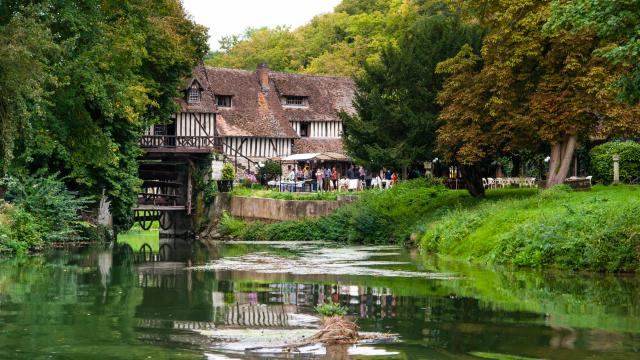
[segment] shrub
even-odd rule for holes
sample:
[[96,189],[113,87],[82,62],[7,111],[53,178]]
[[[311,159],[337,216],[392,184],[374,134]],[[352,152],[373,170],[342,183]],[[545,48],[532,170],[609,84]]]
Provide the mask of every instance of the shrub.
[[235,178],[235,170],[232,164],[230,163],[225,163],[222,170],[222,180],[234,180]]
[[282,169],[281,164],[275,161],[271,160],[267,160],[264,164],[264,166],[259,169],[259,174],[260,178],[264,178],[267,181],[273,180],[277,177],[282,175]]
[[640,177],[640,144],[633,141],[613,141],[596,146],[590,151],[591,163],[591,169],[594,180],[607,184],[613,182],[613,162],[612,157],[617,153],[620,157],[620,181],[628,183]]
[[346,315],[348,311],[346,307],[331,303],[325,303],[315,307],[315,310],[321,315],[325,317],[342,316]]
[[[7,187],[5,198],[14,204],[16,208],[14,215],[14,226],[19,227],[18,231],[25,231],[30,234],[25,227],[29,221],[35,222],[34,228],[37,228],[44,241],[61,241],[77,239],[80,227],[79,218],[80,212],[90,200],[78,197],[77,193],[68,190],[63,182],[54,175],[47,177],[29,177],[21,179],[7,178],[2,181]],[[25,242],[32,241],[25,238]]]

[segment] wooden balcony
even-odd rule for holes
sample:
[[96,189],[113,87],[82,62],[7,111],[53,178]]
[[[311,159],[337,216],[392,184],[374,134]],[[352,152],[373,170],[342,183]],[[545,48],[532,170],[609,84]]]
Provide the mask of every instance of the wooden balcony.
[[174,153],[201,153],[222,152],[222,137],[202,136],[182,136],[160,135],[145,135],[140,138],[139,144],[145,152]]

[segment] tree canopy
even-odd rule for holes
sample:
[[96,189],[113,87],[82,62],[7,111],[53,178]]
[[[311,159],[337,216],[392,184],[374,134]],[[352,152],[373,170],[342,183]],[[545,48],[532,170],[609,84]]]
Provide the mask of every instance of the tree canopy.
[[442,85],[443,77],[435,73],[436,64],[456,54],[464,44],[470,43],[480,48],[481,30],[475,26],[464,25],[453,15],[429,15],[420,18],[399,38],[396,46],[388,45],[382,53],[378,63],[365,66],[363,74],[357,80],[358,89],[355,104],[357,116],[343,115],[344,125],[344,142],[349,153],[360,163],[366,164],[372,168],[390,167],[406,169],[412,165],[434,157],[435,134],[439,124],[438,118],[440,107],[435,100]]
[[377,63],[381,54],[388,46],[396,43],[399,36],[422,14],[447,10],[441,1],[426,0],[345,0],[331,13],[317,16],[306,25],[292,30],[286,27],[248,29],[245,33],[223,39],[220,43],[220,50],[209,54],[206,61],[209,65],[253,70],[258,63],[267,62],[271,69],[278,71],[299,72],[326,75],[341,75],[352,76],[360,73],[364,65]]
[[181,81],[208,51],[206,29],[189,20],[178,0],[88,0],[78,1],[62,0],[20,1],[3,1],[0,19],[0,121],[2,127],[2,169],[4,174],[21,175],[59,173],[66,178],[69,187],[87,194],[99,196],[104,190],[112,202],[112,211],[117,222],[126,225],[130,220],[138,183],[136,157],[141,153],[136,143],[145,126],[167,120],[175,110],[174,99]]

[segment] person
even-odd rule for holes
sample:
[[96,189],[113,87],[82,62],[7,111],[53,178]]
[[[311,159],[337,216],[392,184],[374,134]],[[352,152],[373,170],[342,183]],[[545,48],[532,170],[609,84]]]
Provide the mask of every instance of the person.
[[318,167],[318,168],[315,175],[316,175],[316,188],[318,192],[322,191],[323,181],[324,171],[322,168]]
[[288,175],[287,177],[288,181],[294,182],[296,178],[296,175],[294,170],[289,165],[288,170],[289,170]]
[[350,165],[347,171],[347,179],[352,179],[353,177],[353,165]]
[[323,186],[325,191],[329,191],[330,189],[331,170],[328,166],[325,170],[323,180]]
[[331,177],[333,184],[334,191],[337,191],[338,189],[338,174],[336,169],[335,166],[332,169]]
[[397,184],[398,178],[397,174],[395,173],[397,172],[393,172],[391,179],[391,184],[393,185]]
[[359,168],[358,173],[359,171],[359,176],[360,180],[364,182],[365,180],[366,172],[363,166],[361,165]]

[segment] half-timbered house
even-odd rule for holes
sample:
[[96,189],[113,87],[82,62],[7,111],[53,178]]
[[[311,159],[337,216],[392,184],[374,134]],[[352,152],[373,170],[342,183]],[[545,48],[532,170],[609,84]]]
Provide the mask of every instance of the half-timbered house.
[[241,157],[257,161],[275,157],[282,157],[297,153],[324,152],[334,152],[343,153],[342,142],[342,122],[339,116],[341,111],[353,114],[354,85],[350,78],[342,77],[320,76],[271,72],[265,64],[261,64],[253,71],[198,66],[185,84],[182,97],[176,100],[180,109],[169,123],[151,126],[141,141],[142,146],[148,150],[171,147],[181,152],[210,151],[216,144],[229,160]]

